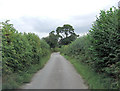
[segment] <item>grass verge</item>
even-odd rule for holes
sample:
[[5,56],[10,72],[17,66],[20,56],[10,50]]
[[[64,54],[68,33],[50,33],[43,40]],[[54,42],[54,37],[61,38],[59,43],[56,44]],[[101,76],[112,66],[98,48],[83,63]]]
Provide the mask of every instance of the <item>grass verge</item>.
[[92,68],[85,64],[74,58],[72,58],[68,56],[62,54],[65,58],[71,62],[77,71],[82,77],[85,81],[86,84],[88,85],[89,89],[94,89],[92,90],[97,89],[111,89],[109,88],[111,83],[111,81],[110,83],[111,79],[102,75],[95,72]]
[[31,79],[35,73],[41,69],[42,68],[43,68],[46,63],[49,59],[50,58],[50,54],[47,56],[42,58],[39,64],[32,65],[29,69],[23,72],[10,74],[10,75],[3,76],[2,80],[3,78],[4,80],[4,81],[2,85],[2,89],[4,89],[1,91],[9,91],[9,89],[15,89],[20,88],[23,84],[28,83],[32,80]]

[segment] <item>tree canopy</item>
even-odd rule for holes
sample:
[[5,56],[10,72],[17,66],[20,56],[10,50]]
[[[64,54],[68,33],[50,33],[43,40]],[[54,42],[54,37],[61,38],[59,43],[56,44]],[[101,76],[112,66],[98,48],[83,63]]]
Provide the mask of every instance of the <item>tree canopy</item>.
[[66,25],[63,25],[63,27],[57,27],[56,31],[59,41],[58,41],[60,45],[66,45],[70,43],[75,40],[78,36],[79,35],[76,35],[72,26],[68,24],[64,24]]
[[58,27],[57,26],[56,31],[52,31],[50,32],[48,37],[43,38],[50,46],[52,48],[58,47],[59,45],[59,47],[63,45],[66,45],[70,43],[75,40],[78,36],[79,35],[76,35],[72,26],[68,24],[64,24],[62,27]]
[[55,36],[55,31],[51,31],[49,34],[49,36],[42,39],[44,40],[48,43],[51,48],[55,48],[58,44],[58,38],[56,34]]

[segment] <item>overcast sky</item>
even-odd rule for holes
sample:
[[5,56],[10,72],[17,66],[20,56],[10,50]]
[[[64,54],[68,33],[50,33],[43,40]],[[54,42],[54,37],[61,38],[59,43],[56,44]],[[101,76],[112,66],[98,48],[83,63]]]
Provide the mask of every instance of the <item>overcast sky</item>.
[[14,24],[14,27],[20,32],[30,32],[35,33],[40,36],[40,38],[44,37],[48,35],[50,31],[55,30],[59,26],[63,26],[64,24],[68,24],[72,25],[75,30],[76,33],[79,34],[83,34],[87,32],[89,30],[96,18],[96,15],[99,15],[101,9],[102,10],[107,10],[111,7],[113,6],[117,7],[118,5],[118,1],[120,0],[0,0],[0,21],[10,20],[11,21],[10,23]]

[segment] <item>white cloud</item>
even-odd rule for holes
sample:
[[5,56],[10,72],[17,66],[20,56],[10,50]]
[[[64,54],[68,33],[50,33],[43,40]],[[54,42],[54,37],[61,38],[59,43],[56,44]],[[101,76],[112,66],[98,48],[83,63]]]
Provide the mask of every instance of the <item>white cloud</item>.
[[[39,36],[43,36],[40,34],[47,35],[49,31],[56,29],[56,27],[61,26],[66,23],[71,24],[75,27],[80,27],[86,29],[88,28],[84,28],[84,26],[88,26],[95,20],[95,16],[99,14],[100,10],[107,9],[108,9],[113,6],[116,6],[117,8],[118,2],[120,0],[0,0],[0,12],[1,12],[0,16],[0,20],[2,21],[8,19],[12,20],[11,21],[11,23],[13,23],[15,27],[16,28],[21,32],[38,32],[39,30]],[[79,32],[83,32],[82,30]],[[35,19],[32,18],[34,17]],[[27,18],[28,16],[28,20]]]
[[99,11],[99,10],[109,6],[114,5],[118,2],[114,0],[1,0],[0,3],[1,3],[0,6],[0,12],[1,10],[2,14],[0,14],[1,17],[6,18],[17,18],[23,16],[38,16],[54,18],[66,18],[70,16],[79,15],[84,15],[88,14],[92,12]]
[[86,33],[80,33],[79,36],[80,37],[84,36],[88,34],[88,32],[84,32]]

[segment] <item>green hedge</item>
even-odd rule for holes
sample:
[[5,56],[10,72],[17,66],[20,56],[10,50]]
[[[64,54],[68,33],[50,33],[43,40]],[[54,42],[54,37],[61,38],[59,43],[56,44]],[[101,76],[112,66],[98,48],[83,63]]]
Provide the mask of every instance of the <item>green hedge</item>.
[[119,88],[120,86],[120,14],[120,10],[119,10],[115,8],[110,8],[110,10],[100,12],[100,16],[98,17],[97,18],[88,34],[88,35],[78,38],[78,39],[69,45],[63,47],[61,52],[62,52],[67,55],[76,58],[89,65],[98,73],[103,74],[108,77],[110,77],[112,81],[111,82],[111,86],[108,88]]
[[2,66],[3,84],[7,82],[5,82],[6,77],[7,77],[12,74],[15,73],[20,73],[25,72],[33,66],[31,65],[41,64],[41,59],[45,57],[50,54],[50,48],[48,44],[43,40],[41,40],[38,36],[33,33],[19,33],[13,26],[13,24],[9,24],[8,22],[10,21],[8,21],[0,23],[2,24]]

